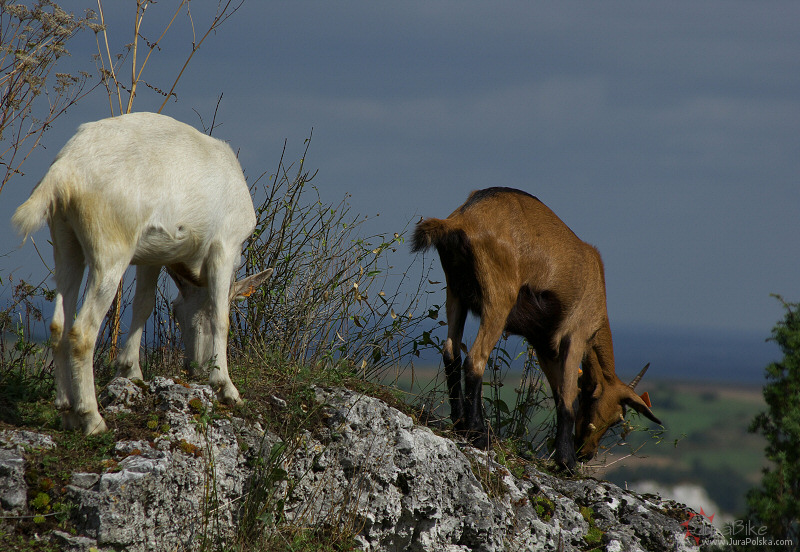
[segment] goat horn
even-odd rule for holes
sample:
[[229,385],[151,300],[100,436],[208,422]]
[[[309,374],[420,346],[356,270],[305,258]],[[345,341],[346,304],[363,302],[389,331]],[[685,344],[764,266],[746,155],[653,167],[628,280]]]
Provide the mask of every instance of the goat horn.
[[633,390],[640,381],[648,369],[650,365],[648,362],[636,377],[630,382],[628,386]]

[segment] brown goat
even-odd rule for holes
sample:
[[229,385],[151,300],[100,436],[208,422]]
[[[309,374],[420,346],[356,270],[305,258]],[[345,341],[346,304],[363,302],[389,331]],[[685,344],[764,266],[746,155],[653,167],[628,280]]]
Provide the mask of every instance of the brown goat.
[[[548,380],[556,402],[557,422],[555,461],[571,471],[576,463],[576,450],[584,460],[594,457],[605,430],[623,419],[627,406],[661,425],[650,409],[648,395],[638,396],[633,389],[648,367],[629,385],[616,377],[611,333],[607,314],[604,269],[598,250],[578,238],[549,208],[528,193],[508,188],[491,188],[472,192],[467,201],[445,220],[430,218],[417,223],[411,250],[420,251],[436,246],[447,282],[446,312],[449,331],[443,353],[453,424],[481,449],[489,445],[482,409],[482,377],[489,355],[504,331],[525,337],[536,352],[540,364]],[[461,380],[461,340],[468,311],[480,317],[480,327],[464,364],[464,392]],[[579,388],[579,372],[582,364],[584,369]]]

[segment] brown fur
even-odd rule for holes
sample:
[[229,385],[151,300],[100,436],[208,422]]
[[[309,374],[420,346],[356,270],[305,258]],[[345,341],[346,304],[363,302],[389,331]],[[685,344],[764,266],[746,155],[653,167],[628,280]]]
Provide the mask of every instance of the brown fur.
[[[607,314],[603,263],[596,248],[582,241],[548,208],[536,198],[524,192],[508,188],[491,188],[475,192],[446,219],[426,219],[417,224],[411,250],[420,251],[436,246],[446,276],[448,335],[443,351],[453,419],[457,429],[466,433],[477,446],[486,446],[488,442],[481,406],[481,380],[490,352],[504,331],[524,336],[534,348],[555,396],[557,409],[556,461],[570,470],[575,464],[572,432],[576,417],[574,404],[579,395],[578,376],[581,363],[585,367],[578,419],[576,446],[583,456],[593,457],[603,433],[620,419],[626,404],[660,424],[641,399],[615,375],[612,339]],[[465,388],[461,389],[461,340],[468,310],[481,318],[477,336],[463,365]]]

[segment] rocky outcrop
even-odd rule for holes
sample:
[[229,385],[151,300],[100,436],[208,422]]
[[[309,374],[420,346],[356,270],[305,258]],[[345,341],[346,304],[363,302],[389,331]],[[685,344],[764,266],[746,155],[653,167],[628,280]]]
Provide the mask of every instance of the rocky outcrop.
[[[196,550],[207,544],[209,549],[235,538],[244,523],[250,532],[268,529],[277,523],[305,527],[327,527],[342,533],[357,534],[356,545],[367,551],[563,550],[654,551],[697,550],[697,540],[722,539],[715,530],[683,505],[625,491],[610,483],[580,478],[562,478],[539,471],[533,463],[499,463],[496,457],[437,435],[382,401],[344,389],[315,389],[314,394],[320,422],[288,443],[258,425],[231,416],[212,416],[212,391],[206,386],[183,384],[157,377],[144,390],[122,378],[111,383],[105,398],[108,409],[140,409],[145,403],[158,410],[158,438],[116,442],[115,464],[102,473],[73,473],[67,489],[73,531],[54,531],[52,536],[64,550]],[[48,436],[22,431],[0,432],[0,506],[7,516],[26,514],[24,460],[36,448],[55,446]],[[275,409],[287,408],[281,399],[274,398]]]

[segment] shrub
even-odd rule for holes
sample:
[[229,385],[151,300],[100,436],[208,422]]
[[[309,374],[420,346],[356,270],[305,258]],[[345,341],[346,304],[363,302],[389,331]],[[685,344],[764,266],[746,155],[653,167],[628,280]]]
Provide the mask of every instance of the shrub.
[[274,272],[270,281],[233,312],[230,348],[233,354],[266,362],[289,362],[316,367],[329,367],[343,363],[355,369],[364,378],[377,378],[386,367],[409,362],[417,335],[426,316],[416,314],[422,298],[421,284],[411,293],[405,293],[406,273],[392,274],[391,256],[403,242],[403,233],[362,237],[359,233],[366,219],[351,214],[346,198],[336,205],[324,204],[312,182],[314,175],[305,170],[304,162],[308,152],[309,139],[304,156],[293,171],[281,161],[269,187],[262,185],[264,174],[252,184],[252,191],[256,198],[258,223],[253,237],[245,246],[245,273],[254,273],[273,266]]
[[761,486],[750,491],[747,497],[750,519],[766,527],[770,537],[775,540],[789,539],[795,543],[800,542],[800,303],[788,303],[779,298],[786,312],[784,318],[773,328],[771,340],[778,344],[784,356],[781,361],[769,364],[766,369],[767,383],[762,391],[769,410],[758,415],[751,424],[750,431],[762,433],[767,438],[766,456],[770,463],[763,471]]

